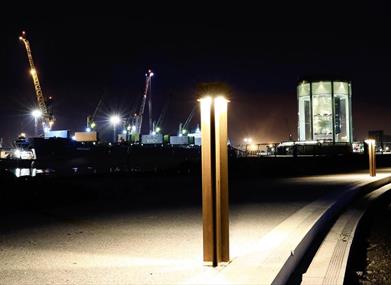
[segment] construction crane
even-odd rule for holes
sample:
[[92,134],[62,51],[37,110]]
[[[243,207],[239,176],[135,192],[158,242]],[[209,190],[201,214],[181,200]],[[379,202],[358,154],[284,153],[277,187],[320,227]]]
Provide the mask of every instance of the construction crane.
[[170,101],[171,101],[172,94],[170,92],[169,98],[168,96],[167,100],[164,105],[158,119],[154,124],[154,128],[153,129],[155,133],[159,133],[161,131],[162,127],[161,127],[166,115]]
[[[144,112],[147,98],[150,93],[151,80],[154,74],[150,69],[146,74],[146,79],[144,92],[141,104],[138,112],[133,115],[132,121],[130,126],[131,132],[131,134],[140,134],[141,132],[143,117]],[[150,125],[152,125],[151,111],[149,115],[150,117]],[[150,104],[150,112],[152,108]]]
[[87,116],[87,124],[86,131],[88,132],[93,131],[96,127],[95,118],[98,112],[99,111],[103,101],[103,96],[105,95],[102,95],[99,100],[97,105],[92,115]]
[[[149,116],[149,134],[152,134],[154,130],[154,128],[152,118],[152,106],[151,89],[151,80],[149,80],[149,93],[148,104],[149,108],[148,112]],[[148,72],[153,74],[150,70]]]
[[195,105],[189,115],[186,120],[183,124],[181,122],[179,125],[178,135],[180,136],[187,135],[188,133],[188,126],[192,119],[196,110],[197,105]]
[[21,31],[23,32],[19,38],[24,44],[26,51],[30,67],[30,72],[32,76],[35,89],[36,96],[39,108],[42,114],[42,123],[44,131],[45,132],[51,129],[51,128],[54,123],[55,119],[51,109],[51,105],[52,97],[45,98],[42,92],[36,68],[35,67],[32,55],[30,44],[26,36],[25,31]]

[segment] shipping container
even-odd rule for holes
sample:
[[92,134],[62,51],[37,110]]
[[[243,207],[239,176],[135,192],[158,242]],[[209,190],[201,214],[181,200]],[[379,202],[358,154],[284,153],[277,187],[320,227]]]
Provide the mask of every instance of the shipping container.
[[75,141],[82,142],[94,142],[98,141],[98,134],[96,131],[92,131],[90,132],[75,132],[74,139]]

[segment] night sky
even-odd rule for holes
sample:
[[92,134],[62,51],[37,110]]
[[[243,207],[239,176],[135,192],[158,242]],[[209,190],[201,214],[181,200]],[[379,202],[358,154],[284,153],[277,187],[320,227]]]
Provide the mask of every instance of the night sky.
[[[143,91],[146,70],[150,68],[155,72],[152,83],[153,116],[156,121],[165,102],[170,101],[167,115],[163,123],[164,133],[176,134],[179,123],[185,121],[197,99],[196,86],[201,82],[222,81],[232,88],[229,110],[229,136],[234,144],[240,143],[244,137],[250,136],[257,142],[277,142],[288,139],[290,133],[297,138],[297,108],[296,87],[299,79],[308,76],[333,75],[352,80],[353,128],[354,140],[363,139],[369,130],[380,129],[391,135],[391,97],[389,85],[391,76],[390,11],[382,2],[370,1],[360,4],[343,5],[327,1],[287,6],[281,1],[273,5],[225,4],[211,6],[197,2],[189,2],[180,6],[173,4],[159,7],[152,3],[142,7],[82,7],[69,6],[47,7],[50,11],[28,9],[4,11],[1,20],[1,48],[0,135],[7,146],[21,131],[33,134],[33,119],[29,114],[36,102],[34,89],[24,47],[18,39],[21,30],[27,31],[44,95],[54,97],[55,129],[84,130],[87,115],[93,112],[100,97],[104,94],[103,106],[96,119],[103,138],[111,136],[112,131],[105,119],[113,112],[121,112],[125,118],[132,108],[139,105]],[[189,127],[195,128],[200,118],[198,112]],[[147,112],[144,118],[144,130],[147,130]]]

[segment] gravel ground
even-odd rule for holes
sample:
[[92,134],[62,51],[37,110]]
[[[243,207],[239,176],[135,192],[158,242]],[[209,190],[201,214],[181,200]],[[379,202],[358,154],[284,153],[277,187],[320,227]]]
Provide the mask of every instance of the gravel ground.
[[366,266],[364,271],[357,271],[359,284],[391,284],[391,203],[389,197],[387,200],[387,204],[382,207],[377,207],[371,218],[372,224],[369,230],[369,234],[366,240],[367,248]]

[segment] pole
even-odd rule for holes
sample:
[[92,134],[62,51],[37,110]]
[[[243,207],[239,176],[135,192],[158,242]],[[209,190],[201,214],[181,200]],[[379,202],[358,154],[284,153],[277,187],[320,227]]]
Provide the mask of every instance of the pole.
[[375,143],[372,143],[370,146],[371,150],[370,154],[370,174],[372,177],[376,176],[376,164],[375,160],[376,154],[375,147]]
[[368,145],[369,166],[369,173],[371,177],[377,176],[376,175],[376,152],[375,148],[376,144],[375,140],[371,139],[369,139],[365,141]]
[[228,188],[228,150],[227,145],[228,141],[227,120],[227,100],[221,96],[214,99],[215,123],[215,132],[216,140],[215,138],[216,152],[216,192],[217,200],[216,198],[217,226],[217,258],[219,263],[229,262],[229,211]]
[[113,124],[113,143],[116,143],[116,124]]
[[201,104],[201,135],[202,145],[201,149],[202,171],[202,203],[203,225],[203,257],[205,265],[217,266],[220,263],[229,261],[229,215],[228,192],[228,156],[227,143],[228,139],[227,134],[227,100],[221,97],[213,98],[207,97],[200,100]]

